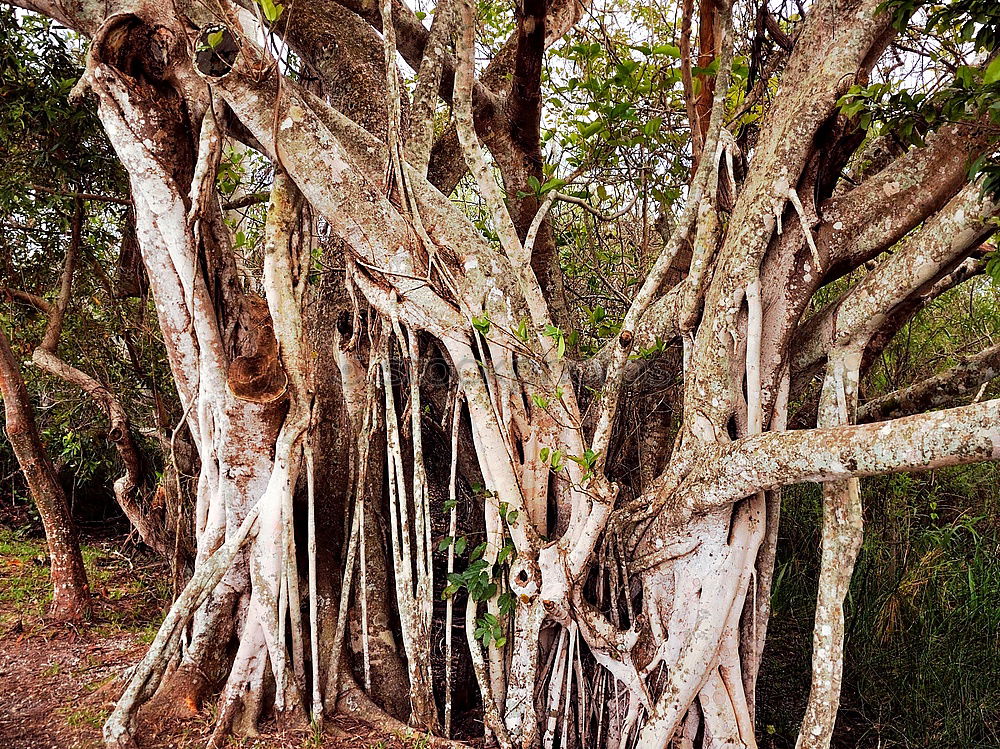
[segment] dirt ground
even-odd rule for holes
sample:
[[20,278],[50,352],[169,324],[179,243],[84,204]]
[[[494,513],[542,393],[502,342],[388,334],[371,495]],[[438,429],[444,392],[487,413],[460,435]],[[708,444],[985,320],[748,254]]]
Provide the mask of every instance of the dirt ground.
[[[156,630],[169,599],[168,572],[164,564],[118,539],[85,544],[84,556],[94,594],[95,608],[93,620],[79,627],[54,624],[44,618],[50,597],[44,541],[23,530],[0,527],[0,700],[0,749],[97,749],[101,746],[101,727],[124,686],[122,675],[142,657]],[[322,738],[308,731],[263,730],[259,737],[230,740],[233,747],[269,749],[400,749],[414,744],[348,720],[337,720]],[[146,727],[139,737],[140,749],[192,749],[205,746],[211,729],[211,707],[194,719],[163,726]]]

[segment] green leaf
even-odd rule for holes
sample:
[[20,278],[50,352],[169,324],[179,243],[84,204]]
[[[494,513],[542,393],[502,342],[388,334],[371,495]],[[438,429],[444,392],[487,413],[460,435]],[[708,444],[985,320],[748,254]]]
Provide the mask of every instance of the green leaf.
[[582,138],[586,139],[598,132],[603,128],[604,124],[600,119],[591,123],[582,129],[580,134]]
[[223,28],[217,31],[209,33],[206,37],[206,42],[210,48],[215,49],[221,44],[225,32]]
[[502,564],[515,552],[514,548],[512,544],[507,544],[499,552],[497,560],[498,564]]
[[482,316],[474,316],[472,319],[472,325],[481,335],[485,336],[489,334],[491,323],[488,314],[484,312]]
[[273,0],[257,0],[260,6],[265,18],[269,23],[273,23],[279,19],[284,9],[284,5],[274,3]]
[[679,47],[671,44],[661,44],[652,48],[651,54],[656,55],[666,55],[675,58],[680,58],[681,55]]
[[998,56],[990,63],[985,72],[984,77],[984,84],[991,85],[1000,81],[1000,56]]

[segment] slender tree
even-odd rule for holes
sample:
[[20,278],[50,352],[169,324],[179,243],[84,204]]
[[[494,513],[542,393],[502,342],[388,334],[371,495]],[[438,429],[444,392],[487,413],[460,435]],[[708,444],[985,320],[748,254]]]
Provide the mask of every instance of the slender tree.
[[89,616],[91,609],[91,598],[85,569],[75,527],[64,490],[59,482],[38,430],[33,409],[25,383],[5,332],[0,330],[0,387],[6,415],[6,432],[43,524],[49,551],[53,595],[51,613],[55,619],[70,621],[78,621]]

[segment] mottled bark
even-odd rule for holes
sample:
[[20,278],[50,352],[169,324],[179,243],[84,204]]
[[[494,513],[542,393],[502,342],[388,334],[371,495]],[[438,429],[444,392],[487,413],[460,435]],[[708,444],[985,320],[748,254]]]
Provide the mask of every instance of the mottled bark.
[[858,414],[858,422],[883,421],[950,405],[972,396],[981,395],[985,387],[1000,374],[1000,345],[993,345],[976,354],[962,357],[953,366],[938,374],[869,401],[860,408]]
[[3,398],[6,420],[6,434],[42,520],[49,550],[50,570],[53,592],[51,615],[58,620],[77,621],[89,616],[91,608],[90,592],[76,531],[65,494],[59,483],[40,436],[25,383],[5,332],[0,330],[0,392]]
[[[173,8],[144,7],[141,17],[111,18],[96,39],[87,78],[137,197],[137,228],[175,378],[202,458],[197,571],[107,726],[110,743],[128,745],[136,706],[149,697],[188,634],[179,672],[205,663],[224,688],[215,740],[231,726],[250,730],[265,711],[295,715],[309,685],[314,719],[338,705],[373,722],[398,727],[364,692],[418,725],[435,727],[439,677],[431,665],[438,616],[434,547],[442,516],[431,497],[469,495],[488,581],[466,600],[463,657],[483,699],[483,722],[502,746],[604,745],[665,747],[676,738],[708,748],[754,744],[753,691],[764,643],[781,486],[804,481],[828,482],[813,689],[802,745],[824,746],[833,728],[842,665],[843,599],[860,536],[857,478],[999,458],[1000,400],[871,424],[850,424],[866,347],[961,267],[988,230],[993,209],[963,186],[965,164],[985,144],[976,124],[951,126],[846,191],[837,179],[862,139],[852,124],[838,119],[836,101],[853,82],[864,82],[893,32],[873,0],[811,5],[764,118],[745,180],[726,182],[732,201],[721,199],[720,170],[732,142],[722,128],[734,39],[728,3],[706,3],[702,51],[720,59],[708,116],[696,115],[704,151],[673,231],[624,316],[620,334],[593,366],[595,394],[582,397],[568,356],[550,333],[561,319],[550,271],[536,262],[547,244],[536,198],[513,197],[538,170],[539,83],[545,46],[579,16],[577,3],[522,3],[515,36],[477,82],[474,7],[461,1],[455,57],[446,54],[402,3],[346,5],[375,28],[393,14],[381,37],[354,21],[328,25],[321,5],[287,37],[320,75],[345,84],[335,95],[284,76],[266,50],[224,28],[225,58],[188,57],[206,38]],[[263,249],[266,310],[237,284],[211,181],[223,125],[274,160],[276,178]],[[654,453],[636,488],[616,485],[620,431],[639,346],[653,336],[681,337],[683,396],[674,440],[651,418],[637,442]],[[483,483],[477,493],[441,488],[424,431],[451,398],[462,402],[455,473]],[[784,432],[789,386],[826,363],[828,375],[818,427]],[[415,165],[405,163],[395,52],[424,74],[416,107]],[[804,326],[799,320],[820,284],[894,246],[897,251]],[[294,524],[304,509],[293,497],[303,447],[307,454],[310,617],[302,618]],[[468,168],[500,242],[486,242],[443,191]],[[300,335],[318,275],[335,290],[348,326],[317,325],[306,345]],[[438,141],[425,176],[428,123],[435,91],[454,105],[455,131]],[[446,399],[419,386],[428,349],[439,352],[448,371]],[[313,643],[351,641],[354,666],[315,645],[308,677],[302,645],[307,627]],[[335,246],[315,264],[306,207]],[[592,740],[586,700],[612,703]],[[386,114],[349,98],[370,83]],[[507,188],[502,194],[482,145],[491,150]],[[351,37],[337,61],[321,46]],[[380,682],[373,672],[384,662],[393,674]]]

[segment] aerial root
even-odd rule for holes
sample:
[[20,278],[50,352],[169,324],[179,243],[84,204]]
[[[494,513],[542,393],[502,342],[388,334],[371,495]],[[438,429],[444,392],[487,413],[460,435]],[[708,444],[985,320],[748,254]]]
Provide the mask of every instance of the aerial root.
[[174,602],[144,658],[138,665],[130,681],[103,729],[104,742],[113,749],[131,749],[135,744],[133,736],[138,706],[156,691],[167,668],[180,647],[182,633],[197,610],[224,576],[254,528],[259,514],[259,504],[253,507],[235,534],[210,556],[194,574],[181,594]]
[[820,273],[822,269],[822,264],[815,241],[802,202],[794,188],[789,188],[788,194],[788,198],[794,207],[799,218],[803,234],[810,249],[815,266],[815,272]]
[[420,732],[393,717],[372,701],[356,682],[347,663],[342,663],[341,670],[340,687],[336,703],[336,712],[361,721],[373,727],[397,736],[425,741],[427,745],[436,749],[469,749],[469,744]]

